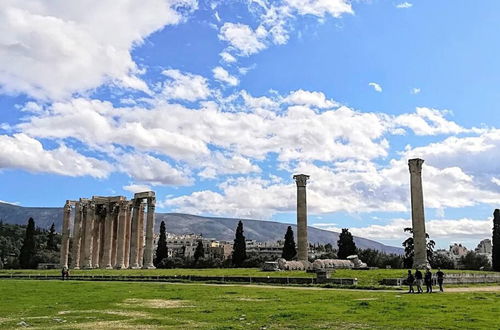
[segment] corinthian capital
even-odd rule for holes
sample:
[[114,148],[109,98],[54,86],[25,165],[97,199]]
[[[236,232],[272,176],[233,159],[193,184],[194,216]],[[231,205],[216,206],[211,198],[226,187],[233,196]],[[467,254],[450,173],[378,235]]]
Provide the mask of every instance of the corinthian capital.
[[410,173],[421,173],[422,169],[422,165],[424,162],[424,160],[423,159],[415,158],[416,159],[412,159],[408,160],[409,169]]
[[310,177],[309,175],[301,174],[297,174],[299,175],[294,175],[293,178],[294,180],[295,178],[297,187],[305,187],[307,182],[307,181]]

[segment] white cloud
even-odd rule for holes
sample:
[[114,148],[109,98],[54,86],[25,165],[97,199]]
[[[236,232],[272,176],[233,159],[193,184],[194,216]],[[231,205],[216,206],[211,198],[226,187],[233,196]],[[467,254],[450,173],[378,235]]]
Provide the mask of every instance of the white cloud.
[[413,5],[412,3],[406,2],[402,2],[404,3],[400,3],[396,5],[396,8],[401,9],[411,8]]
[[262,170],[256,165],[251,163],[250,159],[238,155],[226,156],[219,152],[217,152],[212,155],[211,159],[203,160],[204,168],[199,174],[200,177],[205,178],[214,178],[219,175],[232,174],[246,174],[259,172]]
[[133,154],[129,153],[121,156],[118,159],[119,163],[118,168],[129,175],[137,181],[149,183],[155,185],[189,185],[193,183],[192,179],[187,171],[173,167],[168,163],[159,159],[146,154]]
[[328,14],[334,17],[339,17],[343,14],[352,14],[353,12],[352,8],[348,0],[285,0],[286,4],[297,11],[301,15],[312,15],[316,16],[323,17]]
[[148,191],[152,190],[150,186],[146,185],[135,184],[131,184],[122,187],[123,189],[132,193],[136,193]]
[[147,91],[148,87],[138,76],[140,70],[132,58],[130,52],[133,46],[139,44],[150,34],[169,24],[179,24],[184,18],[179,10],[197,8],[196,0],[154,0],[117,2],[110,0],[62,1],[43,1],[39,0],[27,1],[5,0],[0,8],[0,77],[1,91],[9,93],[25,93],[33,97],[58,99],[67,97],[74,93],[92,89],[106,82],[114,82],[122,86]]
[[37,140],[32,138],[25,134],[19,133],[12,136],[0,135],[0,169],[21,169],[36,173],[53,173],[62,175],[75,177],[80,176],[92,176],[98,178],[106,178],[112,169],[111,165],[104,161],[89,157],[84,156],[69,148],[63,145],[51,150],[44,149],[43,145]]
[[261,26],[255,30],[247,25],[239,23],[226,23],[220,28],[219,39],[226,41],[242,56],[247,56],[259,52],[267,47],[263,41],[267,34],[267,31]]
[[422,107],[416,107],[416,113],[399,115],[395,119],[395,124],[398,125],[408,127],[413,130],[415,134],[420,135],[452,134],[456,134],[468,131],[454,122],[449,121],[444,117],[450,113],[448,110],[440,110]]
[[229,53],[225,51],[219,54],[226,63],[233,63],[237,61],[235,57]]
[[421,91],[421,89],[419,88],[412,88],[411,90],[411,94],[414,94],[415,95],[420,93]]
[[373,87],[373,89],[377,92],[381,92],[383,91],[381,86],[377,83],[373,82],[368,83],[368,85],[372,87]]
[[214,78],[218,80],[226,83],[232,86],[235,86],[239,84],[239,81],[237,77],[231,75],[228,71],[223,68],[219,66],[215,68],[211,71],[213,71]]
[[328,108],[337,107],[339,103],[326,99],[325,95],[321,92],[317,92],[305,91],[301,89],[290,93],[284,100],[286,102],[291,104],[306,105],[314,106],[320,108]]
[[168,99],[179,99],[191,101],[202,100],[210,96],[211,92],[208,86],[206,78],[189,73],[182,73],[178,70],[171,69],[161,72],[168,77],[172,79],[164,84],[162,95],[163,94]]

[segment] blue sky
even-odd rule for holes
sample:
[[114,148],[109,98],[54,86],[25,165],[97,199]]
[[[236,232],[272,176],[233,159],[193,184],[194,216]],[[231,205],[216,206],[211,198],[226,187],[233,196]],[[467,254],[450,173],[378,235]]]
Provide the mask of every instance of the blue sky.
[[407,158],[420,157],[426,160],[423,171],[427,230],[440,247],[459,241],[473,248],[480,240],[491,236],[491,214],[500,204],[500,132],[497,108],[500,82],[498,1],[364,1],[330,0],[226,1],[166,0],[125,1],[7,1],[0,11],[0,200],[27,206],[62,206],[65,200],[94,195],[130,195],[142,189],[154,189],[158,197],[158,211],[294,222],[295,190],[292,174],[302,172],[311,175],[308,191],[310,225],[331,230],[347,227],[357,235],[398,246],[405,236],[401,229],[410,223]]

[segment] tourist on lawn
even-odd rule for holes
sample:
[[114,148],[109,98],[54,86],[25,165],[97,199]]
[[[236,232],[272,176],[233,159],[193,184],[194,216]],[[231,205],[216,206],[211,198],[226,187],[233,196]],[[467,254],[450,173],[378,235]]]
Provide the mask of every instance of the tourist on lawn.
[[417,293],[423,293],[422,284],[423,275],[422,275],[421,271],[417,268],[415,272],[415,281],[417,289]]
[[67,267],[63,267],[61,272],[62,280],[68,280],[69,278],[69,269]]
[[432,293],[432,274],[429,268],[427,268],[424,278],[424,280],[426,285],[427,293]]
[[407,293],[414,293],[413,285],[415,280],[415,279],[412,273],[411,274],[411,270],[408,270],[407,283],[409,286],[409,292]]
[[436,273],[437,277],[437,283],[438,281],[440,291],[442,292],[444,291],[443,288],[444,273],[442,272],[440,268],[438,268],[438,272]]

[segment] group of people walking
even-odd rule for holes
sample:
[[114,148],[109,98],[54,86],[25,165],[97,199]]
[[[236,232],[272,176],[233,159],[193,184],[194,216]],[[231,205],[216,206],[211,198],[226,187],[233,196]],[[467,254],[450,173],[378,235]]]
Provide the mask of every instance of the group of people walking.
[[[408,273],[406,281],[409,287],[409,292],[407,293],[423,293],[422,285],[422,281],[426,284],[426,293],[433,293],[432,282],[433,275],[430,269],[431,268],[427,268],[424,276],[421,271],[417,268],[414,275],[411,270],[408,270]],[[443,286],[444,274],[439,267],[437,273],[436,271],[437,280],[439,287],[440,291],[443,292]],[[416,286],[418,292],[415,292],[413,286]]]

